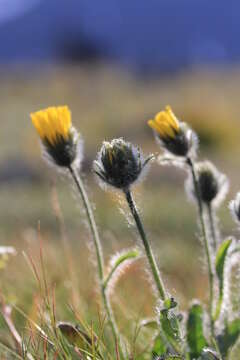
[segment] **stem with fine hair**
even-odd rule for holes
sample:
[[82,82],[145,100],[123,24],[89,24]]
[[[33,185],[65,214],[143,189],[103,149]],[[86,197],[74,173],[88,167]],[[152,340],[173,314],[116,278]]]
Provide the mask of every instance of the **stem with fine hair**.
[[211,238],[212,236],[213,247],[216,252],[217,249],[217,236],[216,232],[214,216],[212,204],[210,203],[208,203],[207,206],[208,215],[210,224]]
[[[139,233],[143,243],[151,271],[161,300],[165,301],[168,297],[167,293],[165,289],[164,284],[153,253],[152,249],[148,240],[141,220],[139,215],[135,204],[130,190],[129,189],[129,188],[124,191],[124,192],[130,209],[136,224]],[[182,352],[181,347],[179,348],[178,346],[174,346],[174,347],[177,352],[177,353]],[[177,319],[177,326],[179,333],[180,331],[180,327]]]
[[187,164],[189,165],[191,172],[193,180],[195,192],[196,193],[199,215],[201,228],[203,240],[204,248],[207,260],[208,271],[209,291],[209,314],[210,318],[211,334],[214,339],[214,328],[213,307],[213,303],[214,281],[214,277],[212,267],[212,263],[210,249],[210,245],[207,236],[207,234],[204,220],[203,207],[202,201],[199,188],[199,184],[194,164],[191,158],[187,158]]
[[153,277],[161,299],[164,300],[168,297],[167,296],[166,291],[158,268],[157,265],[153,252],[149,243],[140,218],[136,207],[130,190],[126,188],[125,193],[126,199],[134,219],[141,238],[145,249],[146,254]]
[[115,321],[112,309],[106,291],[104,284],[104,263],[101,244],[96,224],[93,213],[92,208],[87,195],[83,182],[81,178],[74,167],[69,166],[69,170],[72,177],[81,196],[87,216],[94,243],[96,253],[97,261],[98,272],[101,290],[102,297],[106,313],[108,318],[109,324],[110,324],[115,341],[118,345],[122,356],[123,355],[123,351],[121,347],[121,341]]

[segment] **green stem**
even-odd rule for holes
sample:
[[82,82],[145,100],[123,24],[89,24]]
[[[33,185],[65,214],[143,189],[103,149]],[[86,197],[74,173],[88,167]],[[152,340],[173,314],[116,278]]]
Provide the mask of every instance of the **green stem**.
[[168,297],[167,296],[166,291],[162,280],[160,274],[159,270],[150,245],[147,239],[143,226],[135,205],[132,195],[129,189],[128,188],[125,192],[126,199],[128,203],[130,209],[136,223],[136,225],[143,243],[150,268],[152,272],[153,277],[161,299],[164,300]]
[[108,320],[111,327],[114,338],[116,343],[118,343],[121,354],[123,357],[123,351],[121,347],[121,341],[115,321],[113,313],[104,285],[104,263],[101,244],[96,224],[93,213],[92,208],[87,195],[83,182],[81,178],[77,173],[74,167],[69,166],[69,170],[74,181],[80,194],[85,208],[91,231],[95,247],[97,259],[98,272],[99,276],[102,297],[106,313],[107,313]]
[[104,282],[104,288],[107,288],[109,282],[112,277],[112,276],[117,268],[118,268],[118,265],[115,265],[111,270],[107,277],[106,278]]
[[[141,238],[145,249],[146,254],[153,277],[158,291],[161,299],[164,301],[168,298],[160,273],[152,250],[150,244],[148,240],[139,215],[136,207],[131,193],[129,189],[127,189],[123,192],[125,192],[126,199],[134,219]],[[181,345],[179,348],[178,344],[173,345],[172,343],[172,345],[175,349],[177,353],[182,352]],[[177,322],[178,331],[180,334],[180,327],[178,321]]]
[[217,240],[215,224],[213,210],[211,203],[209,203],[208,205],[207,203],[208,218],[209,216],[210,227],[211,235],[213,243],[213,247],[216,253],[217,247]]
[[206,230],[203,213],[203,206],[201,198],[199,189],[199,185],[197,175],[195,169],[194,164],[191,158],[187,158],[187,164],[189,165],[192,175],[194,184],[195,192],[197,196],[197,199],[199,215],[203,240],[204,247],[207,260],[208,271],[209,289],[209,300],[210,302],[209,307],[209,311],[211,330],[211,334],[214,339],[214,326],[213,305],[213,301],[214,281],[214,277],[212,268],[212,264],[210,252],[210,245],[207,236]]

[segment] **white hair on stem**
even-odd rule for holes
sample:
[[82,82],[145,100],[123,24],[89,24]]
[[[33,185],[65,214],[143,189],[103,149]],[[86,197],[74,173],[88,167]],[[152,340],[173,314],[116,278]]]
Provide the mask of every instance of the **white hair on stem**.
[[116,267],[109,280],[106,287],[107,294],[109,297],[112,295],[117,283],[120,279],[123,276],[127,273],[133,263],[142,258],[142,254],[139,248],[135,246],[135,248],[124,249],[114,254],[111,258],[109,262],[107,274],[108,273],[109,275],[116,265],[118,259],[122,257],[126,254],[131,252],[135,252],[139,254],[135,256],[137,257],[127,258],[123,261]]

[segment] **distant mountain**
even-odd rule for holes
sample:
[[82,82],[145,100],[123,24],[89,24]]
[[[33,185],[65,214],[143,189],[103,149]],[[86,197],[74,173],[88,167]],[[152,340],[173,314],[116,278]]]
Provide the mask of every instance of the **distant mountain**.
[[[240,62],[240,44],[239,40],[240,30],[239,20],[240,10],[240,2],[236,0],[223,1],[219,0],[90,0],[35,0],[35,6],[29,6],[26,11],[21,11],[18,16],[10,17],[8,21],[0,22],[0,62],[15,62],[28,60],[35,61],[46,60],[53,61],[65,59],[77,61],[95,60],[102,57],[111,58],[122,63],[141,69],[177,70],[195,64],[222,64]],[[2,17],[0,7],[0,21]],[[5,14],[7,9],[5,4]]]

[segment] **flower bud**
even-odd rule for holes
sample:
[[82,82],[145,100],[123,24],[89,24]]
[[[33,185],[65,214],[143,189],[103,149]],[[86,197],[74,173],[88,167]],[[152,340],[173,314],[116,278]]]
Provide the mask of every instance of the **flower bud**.
[[[226,176],[218,171],[216,167],[212,163],[208,161],[204,161],[196,164],[195,168],[197,176],[198,182],[199,194],[203,203],[208,204],[212,204],[216,206],[220,204],[224,199],[227,193],[228,189],[228,180]],[[187,179],[186,187],[192,198],[196,199],[197,195],[195,192],[195,188],[193,182],[192,176],[190,175],[188,181]]]
[[117,138],[119,139],[114,139],[110,142],[104,142],[98,155],[97,159],[94,163],[94,171],[101,180],[103,184],[107,184],[114,187],[125,190],[127,189],[134,183],[139,179],[145,169],[147,164],[152,157],[152,155],[145,160],[140,149],[128,142],[126,142],[121,138]]
[[78,166],[80,165],[82,149],[82,143],[79,139],[79,135],[72,125],[71,116],[71,112],[67,106],[61,106],[57,107],[51,107],[31,114],[32,121],[41,139],[43,147],[43,152],[46,158],[58,166],[63,167],[69,167],[74,163]]
[[186,157],[190,155],[194,155],[196,151],[198,143],[198,139],[196,134],[190,129],[186,123],[179,121],[173,112],[170,106],[167,106],[165,110],[160,112],[156,114],[155,118],[148,121],[148,125],[155,131],[156,138],[160,143],[164,150],[170,153],[175,156]]

